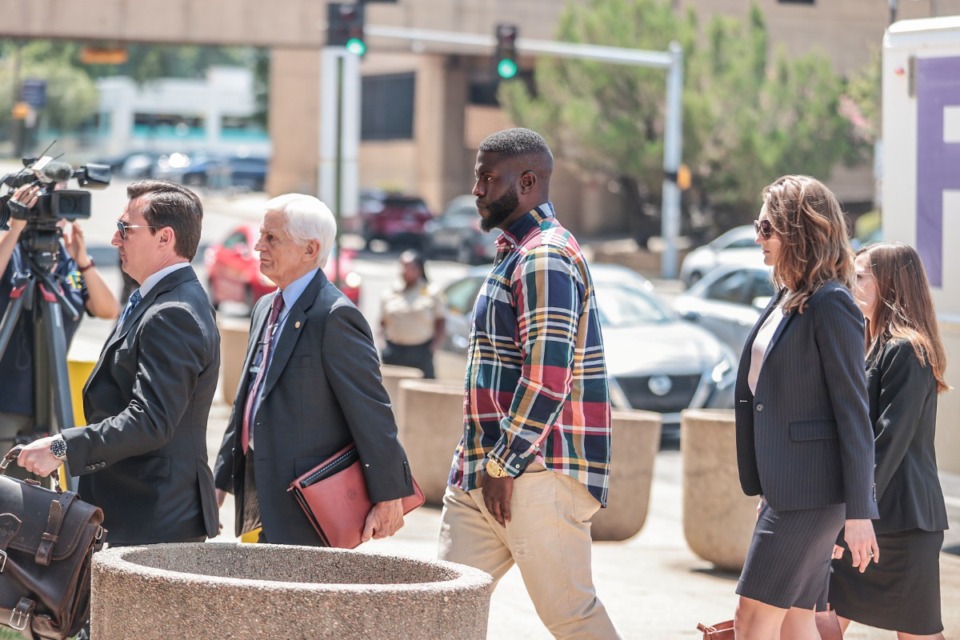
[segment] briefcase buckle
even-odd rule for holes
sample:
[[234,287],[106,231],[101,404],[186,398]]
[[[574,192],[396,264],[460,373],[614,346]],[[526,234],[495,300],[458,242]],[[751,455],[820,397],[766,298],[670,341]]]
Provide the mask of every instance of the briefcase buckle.
[[20,609],[13,609],[10,614],[9,626],[17,631],[21,631],[26,628],[28,622],[31,614]]

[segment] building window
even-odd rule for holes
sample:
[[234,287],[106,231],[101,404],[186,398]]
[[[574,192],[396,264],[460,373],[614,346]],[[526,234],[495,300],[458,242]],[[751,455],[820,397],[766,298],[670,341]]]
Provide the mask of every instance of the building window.
[[408,139],[413,139],[415,77],[412,72],[405,74],[369,76],[362,77],[362,96],[361,139],[366,141]]

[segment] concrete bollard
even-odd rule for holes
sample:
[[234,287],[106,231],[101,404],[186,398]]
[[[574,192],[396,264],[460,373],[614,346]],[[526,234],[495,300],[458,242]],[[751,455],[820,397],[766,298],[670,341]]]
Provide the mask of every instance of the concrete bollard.
[[720,568],[735,571],[742,569],[756,520],[756,508],[759,498],[744,496],[740,486],[737,467],[734,414],[732,410],[687,410],[682,413],[681,426],[681,445],[683,472],[683,524],[686,541],[694,553]]
[[292,638],[355,640],[374,638],[434,639],[448,637],[482,640],[486,637],[491,576],[463,565],[336,549],[259,544],[255,545],[193,543],[111,548],[94,555],[91,600],[91,637],[148,640],[185,637],[197,640],[229,638],[234,640]]
[[428,503],[440,506],[445,491],[454,450],[463,434],[463,384],[435,381],[402,380],[400,384],[400,404],[402,415],[398,415],[399,438],[406,451],[413,475],[421,488]]
[[242,374],[242,369],[246,354],[249,335],[250,319],[219,318],[217,322],[221,338],[221,360],[220,383],[224,402],[228,405],[233,404]]
[[621,541],[633,537],[641,530],[647,515],[653,472],[654,460],[659,449],[661,422],[659,414],[641,411],[613,411],[613,430],[612,439],[613,443],[608,507],[599,511],[592,519],[591,535],[594,541]]

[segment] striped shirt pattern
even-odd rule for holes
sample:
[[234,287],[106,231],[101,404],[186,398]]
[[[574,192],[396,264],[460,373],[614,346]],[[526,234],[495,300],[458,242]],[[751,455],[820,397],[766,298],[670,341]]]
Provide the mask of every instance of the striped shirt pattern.
[[473,311],[465,384],[463,437],[455,452],[449,483],[468,491],[478,487],[478,476],[490,457],[500,462],[511,476],[517,476],[535,459],[551,470],[564,473],[581,482],[604,507],[608,492],[611,437],[611,415],[600,325],[593,284],[585,259],[575,238],[557,222],[549,202],[528,212],[501,235],[495,265],[480,291]]

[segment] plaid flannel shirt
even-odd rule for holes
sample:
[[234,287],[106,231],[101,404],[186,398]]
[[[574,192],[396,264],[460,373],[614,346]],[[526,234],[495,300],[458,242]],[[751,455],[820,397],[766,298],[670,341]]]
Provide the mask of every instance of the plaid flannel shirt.
[[497,261],[481,290],[474,307],[465,382],[464,435],[455,452],[449,483],[468,491],[478,486],[478,477],[488,457],[499,461],[512,477],[519,475],[535,459],[548,469],[566,474],[581,482],[604,507],[607,499],[611,440],[611,415],[600,325],[592,279],[577,240],[557,222],[550,202],[534,209],[511,225],[499,238]]

